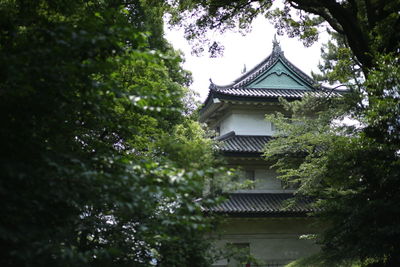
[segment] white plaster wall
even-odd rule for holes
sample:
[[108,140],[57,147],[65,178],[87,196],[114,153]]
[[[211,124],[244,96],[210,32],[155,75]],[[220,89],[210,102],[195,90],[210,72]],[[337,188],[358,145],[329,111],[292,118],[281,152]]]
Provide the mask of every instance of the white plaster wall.
[[255,174],[255,184],[254,189],[263,190],[282,190],[281,181],[275,177],[277,176],[277,175],[275,171],[271,170],[261,169],[256,169]]
[[[264,193],[276,193],[293,192],[293,189],[286,189],[282,187],[281,180],[277,178],[277,172],[266,167],[260,166],[244,165],[239,168],[239,181],[243,182],[246,176],[245,173],[246,170],[254,170],[254,183],[252,189],[241,189],[236,192],[250,192],[257,193],[255,192]],[[230,166],[234,168],[236,166]]]
[[273,133],[271,127],[271,123],[265,120],[265,112],[259,111],[261,112],[245,112],[235,111],[224,118],[220,123],[220,131],[221,135],[228,133],[231,131],[235,131],[236,135],[272,135]]
[[221,136],[232,131],[234,131],[233,114],[230,114],[221,120],[221,121],[219,125],[220,129],[220,134]]
[[[265,264],[286,264],[294,260],[311,255],[319,251],[319,247],[313,242],[309,240],[300,239],[300,236],[306,234],[312,234],[322,231],[312,226],[313,219],[303,218],[272,218],[268,219],[229,219],[222,226],[219,232],[221,238],[215,242],[218,248],[230,243],[248,243],[250,248],[250,253]],[[231,266],[229,259],[221,259],[213,265],[216,266]]]

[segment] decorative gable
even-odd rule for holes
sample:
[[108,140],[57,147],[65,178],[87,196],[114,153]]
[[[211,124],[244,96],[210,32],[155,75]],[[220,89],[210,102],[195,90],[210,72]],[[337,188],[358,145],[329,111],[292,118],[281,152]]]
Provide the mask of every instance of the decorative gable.
[[257,88],[280,89],[288,89],[309,90],[314,89],[304,81],[292,70],[282,62],[283,61],[279,59],[261,75],[249,84],[243,87],[250,88]]

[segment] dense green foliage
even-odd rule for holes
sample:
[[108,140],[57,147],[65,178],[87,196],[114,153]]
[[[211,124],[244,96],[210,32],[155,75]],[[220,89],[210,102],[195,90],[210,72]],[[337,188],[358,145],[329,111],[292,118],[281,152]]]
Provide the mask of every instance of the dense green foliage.
[[200,208],[213,202],[207,199],[198,199],[202,194],[203,180],[217,172],[212,166],[213,144],[204,139],[205,134],[198,124],[183,116],[188,112],[184,98],[187,93],[185,88],[190,82],[190,77],[180,66],[182,59],[163,38],[162,9],[158,1],[80,1],[46,0],[32,1],[10,0],[0,2],[0,111],[1,115],[0,140],[0,193],[4,209],[0,220],[1,266],[208,266],[209,260],[204,233],[210,227],[209,220],[202,217]]
[[[282,115],[269,116],[269,119],[275,122],[281,130],[278,138],[267,144],[265,157],[280,171],[281,176],[286,182],[300,184],[297,194],[310,196],[316,199],[315,205],[322,210],[316,214],[330,226],[318,239],[322,247],[323,259],[331,266],[343,266],[345,262],[360,261],[365,266],[396,266],[399,261],[397,252],[399,248],[397,241],[400,237],[399,218],[400,211],[397,204],[400,200],[397,193],[399,186],[399,152],[398,136],[399,100],[397,94],[389,94],[384,98],[377,98],[374,103],[353,109],[354,96],[349,93],[340,99],[323,99],[307,98],[297,103],[285,103],[288,112],[292,114],[291,118],[286,118]],[[396,90],[398,80],[399,68],[388,61],[382,68],[385,72],[371,71],[368,81],[369,89],[378,88],[389,91]]]
[[[333,37],[324,47],[322,55],[324,61],[321,65],[322,74],[314,75],[320,80],[347,87],[347,93],[337,99],[327,88],[329,97],[323,98],[306,97],[303,101],[289,103],[282,101],[287,110],[286,115],[278,114],[269,117],[281,130],[276,139],[266,146],[266,157],[279,171],[283,180],[301,185],[296,194],[314,197],[316,205],[322,210],[318,215],[326,222],[327,230],[318,237],[322,250],[322,256],[303,262],[307,266],[319,262],[319,266],[344,266],[353,262],[363,266],[400,266],[399,250],[400,221],[399,197],[397,193],[400,187],[399,167],[400,99],[399,62],[400,34],[400,1],[369,1],[347,0],[343,1],[287,0],[275,6],[271,0],[249,1],[245,0],[229,1],[177,1],[172,3],[179,12],[172,12],[171,22],[185,25],[187,39],[205,38],[207,30],[249,29],[254,18],[261,14],[273,22],[279,34],[287,33],[291,37],[297,36],[308,46],[317,40],[319,32],[326,29]],[[184,20],[197,12],[197,20]]]
[[[319,267],[332,266],[336,266],[332,262],[319,255],[314,255],[309,257],[296,260],[286,265],[285,267]],[[360,267],[360,263],[350,261],[350,262],[345,261],[341,261],[339,266],[344,267]]]
[[330,0],[323,1],[311,0],[286,0],[275,5],[275,1],[269,0],[213,0],[209,1],[193,0],[177,0],[168,2],[174,7],[171,12],[171,24],[184,24],[186,37],[190,40],[200,39],[199,46],[195,46],[196,50],[204,51],[203,43],[209,43],[211,52],[218,51],[218,45],[205,38],[207,30],[217,30],[222,31],[234,29],[245,32],[251,29],[251,22],[259,15],[264,16],[273,22],[279,34],[287,33],[291,37],[299,37],[306,45],[310,45],[318,39],[319,32],[325,31],[327,27],[344,37],[348,45],[357,59],[361,64],[365,72],[375,64],[374,53],[383,53],[398,52],[400,36],[399,31],[399,14],[400,2],[396,0],[390,1],[371,1],[349,0],[342,1]]

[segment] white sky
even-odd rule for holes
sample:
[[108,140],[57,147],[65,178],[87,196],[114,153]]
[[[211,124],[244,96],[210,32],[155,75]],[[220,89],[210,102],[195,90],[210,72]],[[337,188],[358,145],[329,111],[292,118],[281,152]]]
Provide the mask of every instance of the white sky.
[[[183,38],[183,30],[166,30],[166,38],[173,44],[174,48],[183,51],[186,61],[183,67],[192,72],[193,78],[193,84],[189,87],[200,94],[200,100],[204,101],[208,93],[209,81],[210,77],[216,85],[225,85],[230,83],[242,74],[241,73],[245,63],[247,71],[249,70],[268,56],[272,51],[272,41],[276,30],[266,19],[259,17],[252,23],[253,30],[245,36],[238,33],[231,32],[227,32],[221,35],[214,32],[211,36],[222,43],[225,48],[223,56],[218,58],[210,58],[206,53],[200,57],[190,55],[191,48],[187,41]],[[279,42],[286,58],[310,76],[311,70],[317,73],[320,59],[320,53],[321,41],[308,48],[305,48],[302,43],[295,38],[289,38],[285,36],[276,36]],[[323,42],[327,38],[325,34]]]

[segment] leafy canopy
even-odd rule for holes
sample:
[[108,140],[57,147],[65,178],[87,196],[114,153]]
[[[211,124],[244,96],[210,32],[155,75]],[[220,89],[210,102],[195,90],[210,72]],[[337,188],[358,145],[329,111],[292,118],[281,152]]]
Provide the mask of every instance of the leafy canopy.
[[351,92],[339,99],[325,99],[305,98],[300,102],[284,103],[288,111],[293,117],[289,120],[280,114],[267,117],[277,124],[281,131],[276,139],[267,144],[265,156],[279,171],[282,179],[289,183],[300,184],[297,194],[311,196],[317,201],[313,204],[322,210],[316,214],[330,226],[318,237],[322,248],[322,258],[331,265],[343,266],[347,262],[359,262],[363,266],[395,266],[399,261],[397,252],[399,248],[397,242],[400,232],[398,217],[400,211],[397,204],[400,199],[397,193],[399,186],[399,116],[399,70],[397,57],[386,56],[382,58],[379,70],[371,71],[364,85],[371,94],[368,105],[356,105],[360,101],[357,93]]
[[45,0],[33,1],[11,0],[0,2],[0,109],[1,115],[0,139],[2,143],[0,153],[0,195],[5,204],[0,225],[0,236],[2,251],[0,266],[208,266],[210,259],[207,251],[209,242],[203,238],[210,225],[210,219],[202,216],[200,207],[212,204],[212,199],[202,198],[203,181],[219,171],[212,167],[213,145],[204,139],[206,135],[199,125],[185,117],[189,107],[183,102],[191,76],[181,68],[182,57],[162,37],[162,5],[157,1],[81,1]]

